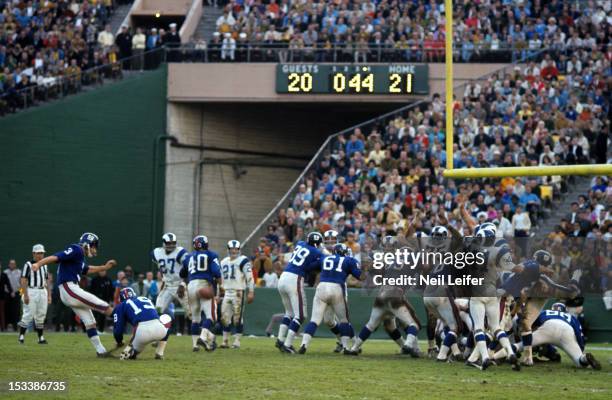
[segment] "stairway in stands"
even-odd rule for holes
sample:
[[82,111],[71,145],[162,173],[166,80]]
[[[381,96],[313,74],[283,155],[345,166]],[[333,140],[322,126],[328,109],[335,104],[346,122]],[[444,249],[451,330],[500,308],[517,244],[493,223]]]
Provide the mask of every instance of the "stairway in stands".
[[122,23],[129,12],[132,6],[132,2],[126,4],[121,4],[117,5],[113,13],[109,22],[111,26],[111,32],[117,33]]
[[211,39],[213,34],[216,30],[216,22],[219,17],[223,14],[223,9],[221,8],[210,6],[204,6],[203,9],[202,18],[201,18],[194,34],[194,37],[203,38],[207,43]]
[[569,186],[568,191],[562,195],[562,199],[554,204],[549,216],[541,224],[538,236],[543,237],[554,231],[555,227],[560,223],[561,219],[565,217],[570,211],[571,207],[571,203],[578,200],[578,196],[587,194],[591,186],[592,177],[587,177],[575,176]]

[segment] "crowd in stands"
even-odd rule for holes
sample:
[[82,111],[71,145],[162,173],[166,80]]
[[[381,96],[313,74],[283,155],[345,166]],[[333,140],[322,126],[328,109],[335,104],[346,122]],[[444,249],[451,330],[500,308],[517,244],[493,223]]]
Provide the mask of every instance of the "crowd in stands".
[[[245,60],[245,49],[250,43],[262,47],[261,51],[248,54],[250,58],[272,59],[276,54],[265,47],[285,47],[292,51],[283,57],[290,61],[308,60],[357,62],[362,61],[440,61],[444,60],[445,16],[443,0],[351,0],[337,1],[315,0],[302,1],[280,0],[230,0],[216,23],[217,31],[209,45],[213,58],[227,60]],[[572,2],[557,0],[544,1],[524,0],[482,0],[478,1],[454,1],[454,22],[453,35],[455,60],[464,62],[483,61],[508,61],[526,57],[544,49],[564,52],[571,49],[608,44],[612,20],[611,3],[605,0]]]
[[79,91],[81,86],[101,83],[103,78],[120,78],[123,69],[141,70],[157,66],[162,60],[162,55],[154,51],[164,46],[177,46],[181,44],[175,23],[167,29],[155,29],[145,32],[140,28],[132,29],[124,25],[116,35],[112,30],[109,22],[118,0],[101,0],[97,1],[77,0],[46,1],[38,0],[24,1],[0,0],[0,114],[13,111],[39,101]]
[[[578,254],[591,258],[592,263],[581,265],[592,269],[593,283],[588,285],[590,290],[603,291],[612,263],[608,246],[612,246],[612,180],[604,177],[595,178],[589,195],[582,196],[571,216],[564,219],[550,237],[538,228],[566,193],[573,178],[554,176],[520,178],[452,180],[443,177],[442,172],[446,164],[445,141],[445,104],[437,93],[427,105],[413,107],[395,116],[355,130],[347,136],[339,135],[321,155],[315,167],[306,173],[290,204],[279,210],[255,252],[255,262],[260,264],[260,276],[269,269],[282,270],[294,244],[312,230],[325,231],[333,228],[357,255],[366,256],[384,235],[405,236],[411,228],[429,232],[437,222],[441,212],[464,236],[471,233],[459,214],[459,197],[466,199],[471,214],[479,222],[492,221],[498,225],[498,235],[508,238],[532,238],[558,250],[556,261],[570,257],[572,261],[561,265],[578,266]],[[566,165],[609,162],[607,150],[610,143],[610,87],[612,52],[593,51],[554,60],[548,54],[540,61],[516,67],[508,73],[497,73],[484,80],[467,83],[461,99],[454,102],[454,168]],[[604,241],[604,254],[599,258],[577,241],[585,238],[592,244]],[[527,245],[515,248],[517,261],[531,255]]]

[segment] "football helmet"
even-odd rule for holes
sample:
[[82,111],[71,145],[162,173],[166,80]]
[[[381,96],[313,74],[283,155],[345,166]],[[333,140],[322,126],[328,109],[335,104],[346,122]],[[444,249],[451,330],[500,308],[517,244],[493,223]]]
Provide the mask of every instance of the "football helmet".
[[97,235],[93,233],[87,232],[82,234],[79,240],[78,244],[83,248],[85,252],[88,257],[93,257],[97,255],[97,250],[99,246],[99,239]]
[[320,233],[315,231],[316,232],[310,232],[307,237],[307,243],[315,247],[319,247],[319,245],[323,242],[323,238],[321,234]]
[[349,251],[349,248],[344,244],[340,243],[335,245],[333,250],[334,254],[342,256],[347,256]]
[[177,245],[177,238],[175,234],[170,232],[163,234],[162,239],[163,247],[167,254],[168,254],[175,250]]
[[240,252],[241,247],[241,243],[237,240],[231,240],[227,242],[227,246],[228,252],[231,256],[237,256]]
[[544,250],[539,250],[534,253],[533,257],[535,260],[539,265],[547,267],[551,265],[553,260],[551,255],[548,251]]
[[553,304],[552,303],[551,310],[562,312],[567,312],[567,308],[565,304],[560,302],[557,302]]
[[324,237],[324,243],[326,247],[331,247],[337,244],[338,242],[338,237],[339,235],[337,231],[331,229],[326,231],[325,231],[323,235]]
[[137,297],[135,292],[131,287],[127,287],[120,290],[119,295],[120,299],[122,302],[128,300],[126,299]]
[[487,226],[485,227],[481,227],[475,234],[474,243],[481,247],[490,247],[495,244],[496,236],[496,231],[494,227],[492,228]]
[[433,228],[431,232],[431,238],[429,241],[431,247],[437,249],[441,249],[446,248],[449,243],[450,234],[447,228],[443,226],[438,225]]
[[208,247],[209,243],[208,238],[204,235],[199,235],[193,238],[193,247],[195,250],[202,251],[208,250]]

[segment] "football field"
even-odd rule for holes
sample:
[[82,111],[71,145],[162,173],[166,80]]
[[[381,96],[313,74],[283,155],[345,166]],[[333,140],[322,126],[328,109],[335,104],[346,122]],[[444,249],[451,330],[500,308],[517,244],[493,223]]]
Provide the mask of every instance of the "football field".
[[[364,346],[363,354],[357,357],[334,354],[335,340],[315,338],[307,355],[283,355],[275,348],[273,338],[243,338],[241,350],[219,349],[212,353],[192,353],[190,336],[170,337],[164,361],[153,360],[153,349],[147,349],[136,362],[96,358],[89,342],[84,334],[48,334],[49,346],[35,344],[35,334],[28,334],[25,345],[19,345],[14,335],[2,334],[0,338],[0,398],[62,398],[117,399],[167,398],[176,399],[391,399],[421,398],[524,399],[612,399],[612,346],[594,345],[592,350],[603,366],[601,371],[575,369],[563,352],[561,364],[541,364],[515,372],[507,365],[494,367],[484,372],[458,364],[437,363],[429,359],[414,359],[398,355],[398,347],[390,341],[369,341]],[[7,388],[10,381],[62,381],[67,383],[67,392],[41,394],[8,392]],[[102,340],[108,349],[112,347],[112,335],[103,335]]]

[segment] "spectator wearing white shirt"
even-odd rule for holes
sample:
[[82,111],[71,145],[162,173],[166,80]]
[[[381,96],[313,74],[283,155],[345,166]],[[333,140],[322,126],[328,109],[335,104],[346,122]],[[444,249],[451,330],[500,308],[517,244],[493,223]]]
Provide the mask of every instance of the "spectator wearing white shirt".
[[234,62],[235,58],[236,42],[230,33],[225,33],[221,48],[221,59],[224,60],[228,59]]
[[231,12],[230,12],[226,10],[223,15],[222,15],[217,19],[216,24],[217,29],[221,32],[227,32],[227,28],[232,29],[230,28],[234,26],[236,22],[236,21]]
[[104,31],[100,32],[97,39],[98,43],[106,53],[114,44],[115,40],[113,33],[111,31],[111,27],[108,23],[105,27]]
[[530,236],[531,224],[531,220],[529,214],[522,209],[524,208],[520,205],[516,207],[516,211],[512,219],[512,226],[514,230],[515,237],[517,238],[518,246],[521,250],[521,256],[526,257],[528,253],[528,239],[526,239]]
[[141,28],[137,28],[136,32],[132,38],[132,53],[134,57],[132,64],[133,69],[142,71],[144,67],[144,52],[146,45],[146,37]]

